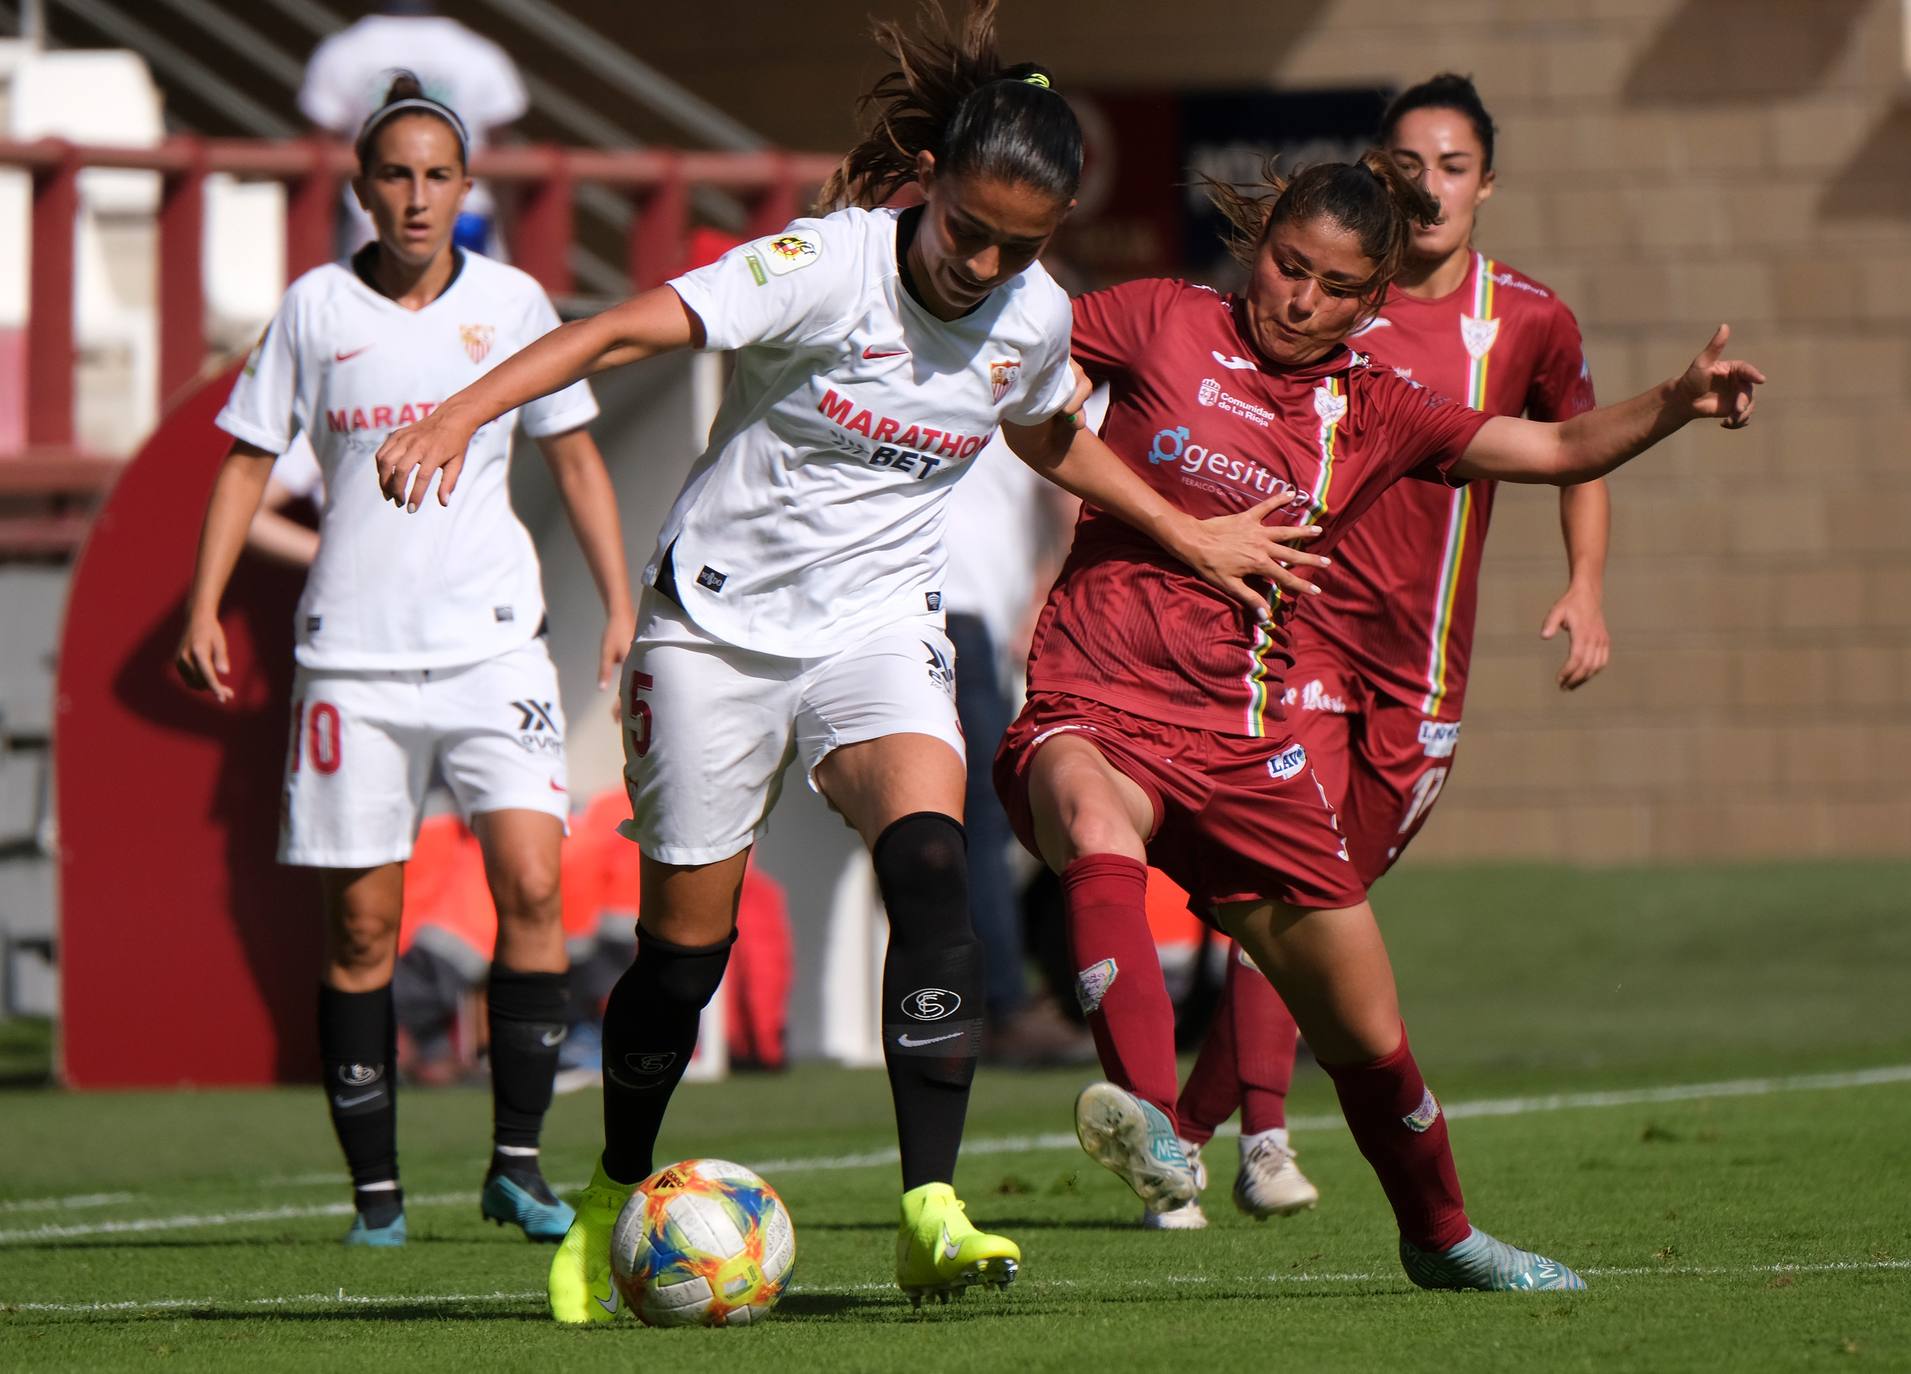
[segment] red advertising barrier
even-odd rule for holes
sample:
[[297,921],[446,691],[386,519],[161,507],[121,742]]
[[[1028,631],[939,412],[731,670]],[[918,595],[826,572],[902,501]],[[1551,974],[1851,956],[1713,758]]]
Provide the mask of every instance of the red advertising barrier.
[[93,525],[72,577],[58,671],[56,768],[60,835],[62,1065],[65,1082],[83,1088],[265,1083],[309,1078],[316,1064],[315,1007],[321,931],[317,886],[310,874],[275,864],[281,769],[292,677],[292,620],[301,578],[258,560],[244,559],[232,582],[224,616],[237,699],[225,706],[183,687],[171,669],[205,501],[229,441],[212,423],[236,376],[236,367],[200,385],[172,410],[121,475]]

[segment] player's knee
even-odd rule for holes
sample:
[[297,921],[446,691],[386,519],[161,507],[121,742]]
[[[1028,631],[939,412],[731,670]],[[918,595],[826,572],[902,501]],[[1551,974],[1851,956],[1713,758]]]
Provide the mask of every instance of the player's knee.
[[368,971],[389,964],[395,956],[399,922],[389,914],[379,910],[345,904],[333,913],[327,951],[331,962],[339,968],[356,971]]
[[638,953],[630,971],[620,982],[613,997],[623,994],[676,1007],[701,1009],[711,1001],[721,983],[736,936],[734,931],[718,942],[705,946],[682,946],[650,933],[640,925],[638,929]]
[[516,856],[492,884],[492,893],[500,921],[538,927],[557,922],[560,911],[560,872],[557,855],[538,854]]
[[963,826],[953,818],[940,812],[918,812],[895,821],[881,833],[871,851],[879,888],[894,927],[932,924],[969,936],[967,841]]

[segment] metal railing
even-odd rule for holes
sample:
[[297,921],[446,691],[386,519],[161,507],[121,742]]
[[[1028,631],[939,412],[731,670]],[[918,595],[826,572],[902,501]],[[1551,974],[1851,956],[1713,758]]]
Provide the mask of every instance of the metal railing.
[[[0,141],[0,165],[31,175],[31,261],[25,355],[25,440],[29,452],[71,451],[75,428],[75,224],[80,208],[79,173],[84,168],[144,169],[160,176],[157,228],[158,393],[162,403],[193,380],[207,360],[202,259],[205,227],[205,178],[213,172],[286,184],[285,261],[288,280],[334,256],[342,185],[357,170],[350,149],[330,139],[259,141],[175,137],[150,148],[79,146],[52,139],[27,143]],[[516,203],[510,245],[513,261],[556,296],[571,293],[574,198],[579,186],[597,186],[630,202],[633,212],[626,238],[627,271],[634,291],[659,283],[684,267],[693,218],[690,194],[701,187],[725,191],[747,206],[746,236],[771,232],[801,212],[805,194],[825,181],[838,160],[832,155],[781,152],[609,151],[520,144],[488,151],[473,160],[472,171]]]

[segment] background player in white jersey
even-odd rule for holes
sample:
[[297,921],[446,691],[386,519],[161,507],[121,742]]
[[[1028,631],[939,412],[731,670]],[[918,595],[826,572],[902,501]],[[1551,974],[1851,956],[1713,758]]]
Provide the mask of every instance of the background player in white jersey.
[[950,1187],[980,1038],[983,964],[967,910],[963,746],[952,698],[952,650],[942,627],[944,497],[1000,423],[1019,454],[1059,483],[1148,531],[1205,576],[1251,596],[1238,576],[1251,571],[1307,586],[1275,560],[1318,561],[1278,544],[1300,533],[1260,527],[1263,510],[1209,525],[1178,516],[1093,437],[1062,418],[1077,400],[1068,357],[1070,305],[1035,259],[1072,204],[1081,166],[1081,130],[1039,68],[1002,68],[995,53],[993,0],[973,0],[959,37],[919,39],[879,24],[876,37],[897,66],[865,97],[878,122],[823,191],[826,204],[879,205],[913,182],[926,203],[909,211],[844,209],[739,247],[714,264],[546,337],[380,449],[386,494],[419,510],[438,472],[440,504],[456,489],[467,439],[491,417],[589,373],[681,347],[737,350],[735,375],[702,455],[664,526],[625,675],[627,777],[643,860],[638,957],[609,1000],[604,1027],[606,1151],[550,1273],[551,1310],[561,1322],[608,1321],[618,1309],[609,1274],[608,1232],[631,1187],[650,1172],[663,1111],[694,1047],[699,1014],[725,971],[743,868],[791,758],[870,845],[891,929],[882,990],[884,1050],[897,1116],[903,1183],[896,1280],[914,1299],[1012,1279],[1021,1256],[1013,1241],[976,1230]]
[[325,479],[318,549],[298,608],[292,735],[287,757],[280,862],[319,868],[326,913],[325,959],[319,994],[319,1040],[331,1117],[352,1172],[356,1215],[347,1243],[395,1246],[406,1238],[396,1159],[392,980],[404,876],[433,768],[440,770],[481,843],[500,924],[488,994],[495,1130],[481,1210],[537,1239],[558,1240],[572,1215],[543,1182],[537,1144],[567,1017],[558,885],[560,845],[569,804],[556,674],[543,642],[544,607],[536,550],[510,507],[507,480],[512,424],[519,419],[545,455],[608,611],[599,676],[607,686],[634,622],[612,487],[585,425],[598,411],[586,385],[571,386],[486,425],[470,444],[470,484],[461,506],[409,523],[380,499],[371,461],[378,442],[558,323],[541,289],[524,273],[452,247],[452,229],[469,182],[463,126],[403,75],[360,133],[357,195],[377,225],[378,239],[350,259],[316,269],[293,283],[217,421],[235,439],[210,498],[176,666],[191,685],[231,699],[218,605],[277,455],[301,432],[311,440]]

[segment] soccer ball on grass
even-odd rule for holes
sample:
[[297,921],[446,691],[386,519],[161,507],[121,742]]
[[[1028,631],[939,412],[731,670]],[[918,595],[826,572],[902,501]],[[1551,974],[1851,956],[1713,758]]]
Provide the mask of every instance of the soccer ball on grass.
[[655,1326],[742,1325],[766,1318],[788,1283],[795,1255],[794,1230],[787,1210],[775,1191],[753,1171],[725,1160],[697,1159],[669,1165],[638,1184],[616,1222],[610,1239],[613,1280],[630,1308],[645,1324]]

